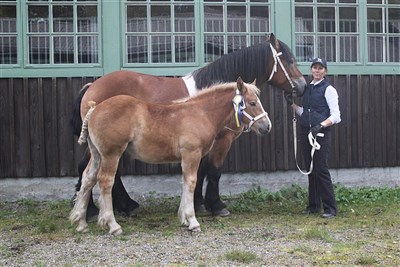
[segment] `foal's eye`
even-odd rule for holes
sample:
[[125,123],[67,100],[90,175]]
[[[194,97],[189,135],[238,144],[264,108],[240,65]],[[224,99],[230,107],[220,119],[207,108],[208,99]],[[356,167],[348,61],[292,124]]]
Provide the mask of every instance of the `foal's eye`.
[[254,107],[258,104],[257,103],[253,101],[249,103],[249,105]]

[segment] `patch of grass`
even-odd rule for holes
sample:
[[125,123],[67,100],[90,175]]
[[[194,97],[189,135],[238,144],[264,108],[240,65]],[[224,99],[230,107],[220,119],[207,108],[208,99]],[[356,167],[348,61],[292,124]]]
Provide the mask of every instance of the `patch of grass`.
[[229,261],[232,261],[241,263],[248,264],[257,260],[257,256],[255,253],[247,251],[243,251],[235,250],[233,251],[227,252],[225,255],[225,259]]
[[333,238],[330,235],[326,227],[320,226],[318,227],[306,227],[304,230],[303,237],[306,239],[318,239],[327,242],[332,242]]
[[375,264],[378,263],[374,256],[368,255],[360,255],[362,256],[358,256],[355,262],[356,264],[364,266],[370,266]]

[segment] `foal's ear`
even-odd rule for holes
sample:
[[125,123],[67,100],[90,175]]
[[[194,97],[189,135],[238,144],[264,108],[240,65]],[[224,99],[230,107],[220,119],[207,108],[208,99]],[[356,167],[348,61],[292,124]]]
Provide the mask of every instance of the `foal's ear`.
[[238,77],[237,82],[237,89],[241,92],[243,92],[244,87],[244,83],[242,79],[240,78],[242,77]]
[[256,85],[256,77],[252,83],[250,84],[255,85]]

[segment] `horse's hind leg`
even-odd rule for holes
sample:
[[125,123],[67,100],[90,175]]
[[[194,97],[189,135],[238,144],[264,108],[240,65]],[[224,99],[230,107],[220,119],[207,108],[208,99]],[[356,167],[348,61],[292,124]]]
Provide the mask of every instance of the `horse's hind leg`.
[[100,169],[98,175],[98,179],[100,191],[100,196],[99,200],[100,208],[100,212],[98,218],[98,224],[103,227],[109,227],[109,234],[119,235],[123,233],[120,225],[116,222],[113,210],[112,195],[112,188],[114,183],[114,179],[118,166],[119,156],[110,156],[108,157],[103,157],[101,161]]

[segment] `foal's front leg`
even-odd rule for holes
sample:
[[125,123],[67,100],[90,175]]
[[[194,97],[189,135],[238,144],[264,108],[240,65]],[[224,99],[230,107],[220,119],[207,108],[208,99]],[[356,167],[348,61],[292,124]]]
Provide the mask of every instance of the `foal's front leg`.
[[201,231],[200,225],[195,216],[194,203],[194,191],[196,186],[197,174],[198,169],[201,157],[201,153],[199,152],[192,155],[182,158],[182,168],[183,180],[181,200],[179,209],[178,214],[180,218],[182,225],[188,225],[188,229],[192,231]]

